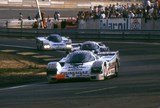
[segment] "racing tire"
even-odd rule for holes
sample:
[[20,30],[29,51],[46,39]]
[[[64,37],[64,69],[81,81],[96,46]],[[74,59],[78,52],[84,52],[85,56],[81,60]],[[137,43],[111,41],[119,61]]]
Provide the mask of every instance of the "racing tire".
[[56,83],[58,81],[56,79],[52,79],[48,77],[50,76],[47,76],[47,79],[49,84]]
[[111,77],[105,76],[104,75],[104,80],[109,80],[110,78]]
[[112,78],[114,76],[104,76],[105,79],[103,80],[108,80]]
[[104,76],[104,80],[108,80],[108,78],[106,74],[105,72],[103,78]]
[[118,73],[119,69],[118,63],[116,63],[115,68],[115,77],[118,77]]
[[104,80],[108,80],[109,78],[106,76],[104,76]]

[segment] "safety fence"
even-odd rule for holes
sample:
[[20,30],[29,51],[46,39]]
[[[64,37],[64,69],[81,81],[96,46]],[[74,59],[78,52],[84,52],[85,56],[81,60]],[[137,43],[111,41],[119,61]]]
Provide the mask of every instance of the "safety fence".
[[122,39],[122,40],[126,39],[130,39],[147,40],[159,40],[160,38],[160,31],[158,30],[111,30],[95,29],[96,30],[90,29],[19,29],[13,28],[11,29],[7,28],[4,28],[0,29],[0,36],[9,37],[17,37],[22,38],[20,37],[30,38],[34,38],[38,36],[42,36],[55,33],[63,36],[67,36],[73,39]]

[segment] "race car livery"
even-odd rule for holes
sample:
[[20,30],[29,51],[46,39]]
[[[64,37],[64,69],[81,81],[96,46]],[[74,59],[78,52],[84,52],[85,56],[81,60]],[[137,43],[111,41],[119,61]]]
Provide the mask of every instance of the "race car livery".
[[96,54],[90,51],[78,50],[80,51],[76,51],[69,53],[66,57],[62,58],[59,62],[49,62],[47,66],[47,77],[49,82],[52,82],[61,80],[76,79],[82,79],[99,80],[103,80],[112,76],[117,76],[118,74],[120,63],[119,53],[118,51],[114,52],[107,52],[99,54]]
[[60,35],[56,34],[51,34],[47,36],[37,37],[36,40],[36,45],[38,50],[60,50],[71,51],[72,49],[72,43],[71,39],[69,39],[65,37],[61,37]]

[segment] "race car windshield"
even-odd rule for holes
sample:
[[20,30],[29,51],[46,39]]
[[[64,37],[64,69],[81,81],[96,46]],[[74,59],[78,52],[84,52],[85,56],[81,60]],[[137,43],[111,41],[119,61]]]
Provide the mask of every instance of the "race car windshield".
[[86,43],[88,44],[84,44],[81,46],[81,50],[94,50],[98,49],[98,46],[95,44],[93,44],[89,43],[91,44]]
[[95,58],[89,53],[79,52],[75,52],[77,53],[71,53],[67,58],[66,63],[84,63],[89,62],[95,60]]
[[62,38],[61,37],[57,35],[58,36],[49,36],[48,39],[49,41],[56,42],[61,42],[62,40]]

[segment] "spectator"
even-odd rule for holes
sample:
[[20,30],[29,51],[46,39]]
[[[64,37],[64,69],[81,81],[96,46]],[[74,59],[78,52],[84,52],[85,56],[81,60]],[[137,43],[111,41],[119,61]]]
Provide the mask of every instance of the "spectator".
[[105,19],[106,17],[105,13],[103,12],[105,11],[101,12],[101,16],[100,17],[101,19]]
[[36,20],[40,19],[39,18],[39,13],[38,11],[35,17]]
[[51,22],[50,16],[48,16],[46,26],[47,29],[52,29],[53,24],[52,26],[52,20]]
[[53,27],[52,22],[49,18],[47,21],[47,29],[52,29],[52,25]]
[[151,7],[151,4],[150,0],[147,0],[147,2],[146,6],[147,4],[146,8],[147,10],[147,14],[148,14]]
[[127,3],[126,5],[121,5],[117,3],[116,5],[112,4],[114,5],[109,4],[111,5],[105,7],[104,9],[104,7],[100,5],[98,6],[94,6],[93,10],[85,12],[86,11],[81,11],[77,13],[78,20],[81,19],[82,19],[86,20],[92,18],[92,19],[107,18],[112,18],[110,17],[118,18],[116,17],[121,18],[131,18],[135,17],[142,18],[142,17],[146,19],[151,18],[152,18],[156,19],[160,17],[160,0],[156,0],[155,2],[151,2],[150,0],[145,0],[143,4],[131,4],[131,5]]
[[134,18],[135,16],[135,14],[131,11],[130,10],[128,17],[130,18]]
[[59,20],[60,18],[60,14],[57,10],[54,14],[54,18],[55,20]]
[[61,28],[64,28],[62,29],[66,28],[66,20],[64,20],[66,19],[62,20],[61,24]]
[[33,24],[33,28],[38,28],[38,22],[36,20]]
[[160,11],[160,0],[158,0],[158,7]]
[[28,20],[31,20],[32,19],[31,16],[28,16]]
[[19,20],[22,20],[23,18],[23,16],[21,12],[19,14]]

